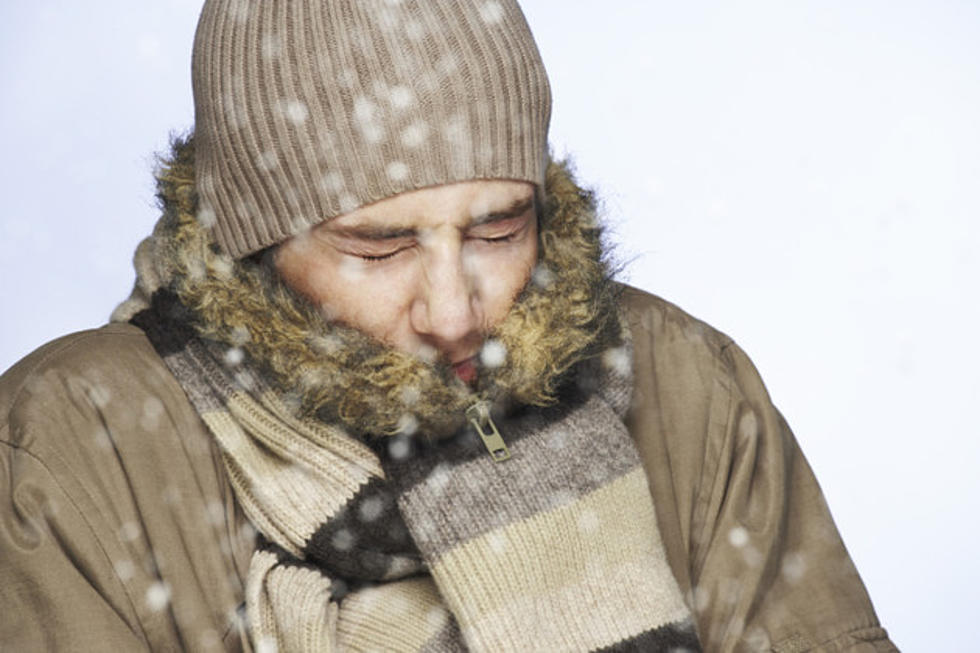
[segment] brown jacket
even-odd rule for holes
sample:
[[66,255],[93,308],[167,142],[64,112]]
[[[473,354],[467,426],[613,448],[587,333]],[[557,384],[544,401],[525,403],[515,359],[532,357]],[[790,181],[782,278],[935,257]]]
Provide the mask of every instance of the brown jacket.
[[[0,377],[0,643],[2,650],[247,650],[241,617],[244,584],[255,536],[236,503],[215,444],[178,384],[138,328],[117,324],[61,338],[37,350]],[[634,339],[635,398],[628,424],[643,458],[671,568],[691,604],[706,651],[896,651],[878,622],[862,583],[842,543],[812,472],[748,358],[731,340],[661,299],[628,288],[623,299]]]

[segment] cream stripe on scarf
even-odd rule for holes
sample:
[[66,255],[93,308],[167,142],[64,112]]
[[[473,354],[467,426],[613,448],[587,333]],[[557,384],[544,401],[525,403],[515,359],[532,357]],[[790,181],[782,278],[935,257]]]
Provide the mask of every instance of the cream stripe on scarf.
[[[463,543],[441,557],[431,569],[467,640],[488,651],[526,651],[528,633],[535,633],[543,641],[565,643],[568,647],[603,648],[647,630],[682,621],[688,613],[667,565],[651,503],[637,500],[649,491],[643,469],[637,469],[576,502],[524,520]],[[455,590],[476,581],[484,592],[474,603]],[[566,542],[550,535],[568,533]],[[591,597],[591,604],[582,606],[583,597]]]

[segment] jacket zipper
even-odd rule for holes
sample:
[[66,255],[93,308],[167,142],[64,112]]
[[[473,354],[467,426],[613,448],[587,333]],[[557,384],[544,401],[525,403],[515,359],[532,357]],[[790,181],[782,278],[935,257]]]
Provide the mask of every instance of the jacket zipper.
[[494,462],[501,462],[512,457],[496,425],[490,415],[489,404],[485,402],[478,402],[467,409],[465,414],[468,420],[477,431]]

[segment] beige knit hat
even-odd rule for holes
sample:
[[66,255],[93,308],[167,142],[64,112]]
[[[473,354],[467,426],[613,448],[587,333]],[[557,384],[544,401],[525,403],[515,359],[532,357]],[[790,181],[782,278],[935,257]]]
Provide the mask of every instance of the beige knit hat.
[[515,0],[206,0],[194,44],[193,80],[196,114],[196,170],[201,220],[212,227],[216,241],[229,255],[239,258],[281,241],[302,230],[372,202],[412,189],[478,178],[543,182],[551,98],[545,70],[527,23]]

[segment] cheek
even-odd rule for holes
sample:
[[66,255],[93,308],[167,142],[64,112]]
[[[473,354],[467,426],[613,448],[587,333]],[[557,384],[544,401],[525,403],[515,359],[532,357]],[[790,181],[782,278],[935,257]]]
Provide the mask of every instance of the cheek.
[[518,296],[528,283],[537,259],[536,243],[532,242],[515,250],[491,252],[479,259],[479,268],[475,276],[479,281],[480,295],[484,305],[488,326],[494,326],[506,316]]

